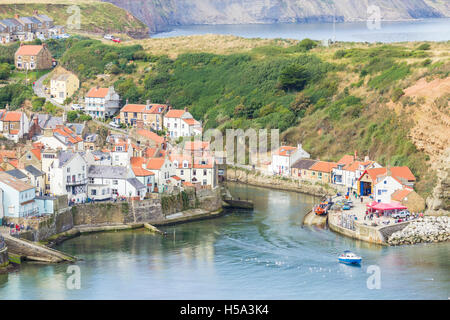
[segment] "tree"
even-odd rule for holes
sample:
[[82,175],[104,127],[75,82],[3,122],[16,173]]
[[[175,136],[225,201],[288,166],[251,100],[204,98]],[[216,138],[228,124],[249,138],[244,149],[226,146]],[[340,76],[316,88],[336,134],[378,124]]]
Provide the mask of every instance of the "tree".
[[294,64],[284,69],[281,73],[279,80],[279,87],[285,91],[292,90],[297,90],[299,91],[303,89],[307,82],[308,78],[308,73],[305,67],[298,64]]
[[11,73],[11,69],[9,64],[5,63],[1,64],[0,65],[0,80],[4,80],[8,79]]
[[301,41],[300,42],[297,46],[301,49],[305,51],[308,51],[317,46],[317,43],[314,41],[308,38],[306,38]]
[[78,115],[77,111],[69,111],[67,114],[67,121],[70,123],[75,122],[77,120],[78,116]]

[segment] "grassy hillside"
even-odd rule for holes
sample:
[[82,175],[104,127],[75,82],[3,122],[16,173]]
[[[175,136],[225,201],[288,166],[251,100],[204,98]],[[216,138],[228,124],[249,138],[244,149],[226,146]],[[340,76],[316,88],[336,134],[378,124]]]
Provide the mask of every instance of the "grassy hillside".
[[67,30],[70,32],[82,32],[95,33],[114,32],[134,35],[132,34],[148,35],[148,27],[125,10],[108,3],[90,0],[75,1],[63,0],[56,1],[44,0],[36,0],[28,1],[24,0],[12,1],[6,0],[6,3],[1,0],[0,7],[0,19],[13,17],[15,13],[23,16],[32,15],[35,9],[40,13],[46,14],[54,19],[56,24],[61,25],[67,25],[67,19],[75,13],[73,12],[67,12],[68,8],[75,4],[80,8],[81,20],[81,30]]

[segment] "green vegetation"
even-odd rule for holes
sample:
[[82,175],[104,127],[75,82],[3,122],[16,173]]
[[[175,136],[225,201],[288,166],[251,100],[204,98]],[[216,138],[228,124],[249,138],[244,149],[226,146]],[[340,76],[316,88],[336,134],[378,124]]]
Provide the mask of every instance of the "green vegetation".
[[86,121],[92,120],[92,117],[89,115],[85,114],[81,111],[68,111],[67,114],[67,121],[70,123],[80,123]]
[[133,61],[133,53],[137,51],[143,50],[142,46],[138,45],[131,46],[117,45],[116,46],[103,44],[100,40],[85,40],[80,38],[65,42],[63,48],[60,42],[56,42],[53,46],[58,48],[60,55],[64,50],[64,54],[62,54],[61,63],[64,67],[77,73],[82,81],[83,80],[94,77],[99,74],[108,73],[116,74],[123,73],[132,74],[136,69],[136,65]]
[[17,83],[13,84],[10,84],[0,88],[0,108],[4,108],[7,104],[10,106],[10,110],[14,110],[22,106],[22,105],[26,99],[30,99],[33,95],[33,91],[32,91],[31,87],[27,86]]

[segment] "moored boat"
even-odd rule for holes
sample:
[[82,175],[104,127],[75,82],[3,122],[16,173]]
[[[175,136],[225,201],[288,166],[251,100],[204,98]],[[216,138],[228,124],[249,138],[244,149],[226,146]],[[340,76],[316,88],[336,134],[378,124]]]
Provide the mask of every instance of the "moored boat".
[[339,256],[338,261],[339,259],[339,262],[347,264],[355,264],[359,265],[361,262],[362,260],[363,259],[352,252],[348,250],[345,250],[343,254]]

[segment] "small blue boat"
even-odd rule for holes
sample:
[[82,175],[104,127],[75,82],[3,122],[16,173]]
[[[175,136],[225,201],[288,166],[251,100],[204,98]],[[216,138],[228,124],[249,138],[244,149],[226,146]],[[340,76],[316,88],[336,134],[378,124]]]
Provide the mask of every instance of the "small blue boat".
[[347,250],[341,255],[340,255],[338,259],[340,263],[349,264],[354,264],[358,265],[361,263],[362,259],[362,258],[356,255],[350,251],[348,250]]

